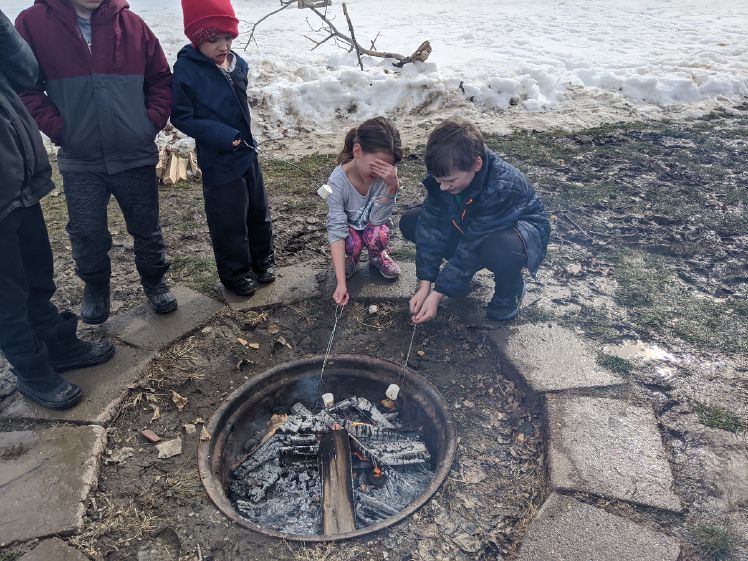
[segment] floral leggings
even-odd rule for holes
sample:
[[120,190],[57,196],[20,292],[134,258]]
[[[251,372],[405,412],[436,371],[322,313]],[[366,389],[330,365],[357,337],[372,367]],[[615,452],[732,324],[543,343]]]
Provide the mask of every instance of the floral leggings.
[[387,249],[389,240],[389,228],[387,224],[374,225],[370,224],[362,231],[358,231],[349,226],[349,233],[345,245],[345,253],[347,257],[352,257],[354,261],[358,261],[364,246],[368,249],[370,257],[378,258],[381,253]]

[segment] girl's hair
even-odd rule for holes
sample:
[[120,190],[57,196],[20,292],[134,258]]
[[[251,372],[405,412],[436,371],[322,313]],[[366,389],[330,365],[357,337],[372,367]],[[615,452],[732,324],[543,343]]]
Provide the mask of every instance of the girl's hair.
[[443,121],[429,135],[425,152],[425,162],[428,173],[435,177],[445,177],[457,171],[471,171],[477,157],[484,158],[486,149],[485,143],[481,133],[475,125],[463,118],[454,118]]
[[344,141],[344,146],[337,158],[336,163],[341,164],[347,163],[353,159],[353,150],[354,144],[359,144],[365,153],[383,152],[392,153],[396,165],[402,158],[402,153],[400,133],[389,119],[380,116],[365,121],[357,127],[351,129],[347,134]]

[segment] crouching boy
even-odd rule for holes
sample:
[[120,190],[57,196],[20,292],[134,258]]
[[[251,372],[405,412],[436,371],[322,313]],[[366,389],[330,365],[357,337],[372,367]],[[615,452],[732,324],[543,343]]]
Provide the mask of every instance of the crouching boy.
[[[486,313],[488,320],[507,321],[516,317],[525,292],[522,270],[525,266],[534,276],[545,256],[550,230],[548,218],[541,202],[523,174],[486,147],[481,133],[473,124],[461,119],[449,119],[437,126],[428,137],[425,158],[428,176],[423,182],[428,193],[422,205],[410,209],[401,216],[400,228],[405,238],[416,243],[416,271],[419,284],[416,292],[409,302],[413,323],[423,323],[436,317],[439,304],[444,296],[455,297],[467,293],[471,279],[478,270],[485,268],[494,273],[495,291]],[[442,258],[448,261],[441,269]]]

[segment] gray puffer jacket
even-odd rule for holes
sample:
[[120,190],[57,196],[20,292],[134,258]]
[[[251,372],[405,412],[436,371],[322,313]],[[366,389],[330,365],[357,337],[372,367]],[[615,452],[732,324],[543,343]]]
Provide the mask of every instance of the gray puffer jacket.
[[5,219],[15,208],[33,206],[54,187],[51,181],[51,169],[46,151],[36,124],[17,94],[16,90],[24,90],[34,86],[37,79],[38,66],[31,50],[19,35],[4,13],[0,10],[0,169],[3,177],[0,181],[0,221]]

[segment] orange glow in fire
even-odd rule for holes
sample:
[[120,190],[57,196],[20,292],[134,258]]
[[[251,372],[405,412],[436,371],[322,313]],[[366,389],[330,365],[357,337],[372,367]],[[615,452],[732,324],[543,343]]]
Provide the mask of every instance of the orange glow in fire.
[[382,476],[383,475],[383,471],[380,468],[376,467],[372,470],[374,477],[378,478]]

